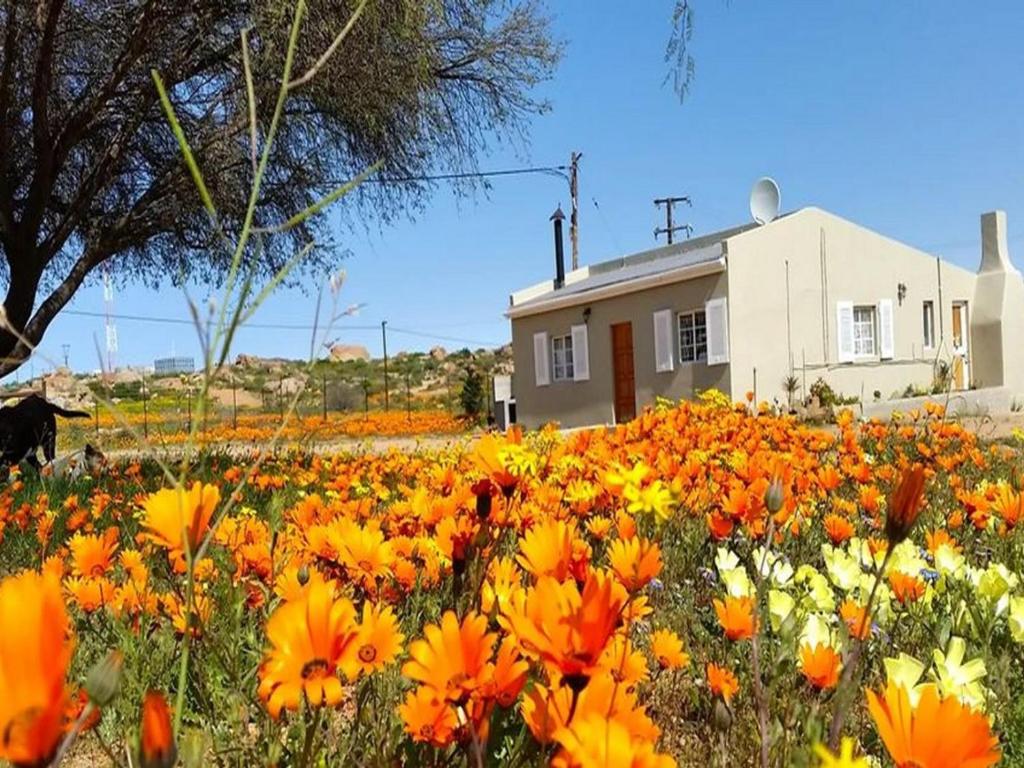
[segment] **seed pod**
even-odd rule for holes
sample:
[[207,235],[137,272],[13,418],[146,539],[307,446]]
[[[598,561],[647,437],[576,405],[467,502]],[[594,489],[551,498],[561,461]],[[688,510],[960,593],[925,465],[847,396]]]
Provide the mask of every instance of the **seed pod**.
[[111,651],[102,659],[94,665],[87,675],[84,686],[91,702],[97,706],[104,707],[111,703],[116,697],[119,689],[122,673],[124,660],[123,653],[116,649]]

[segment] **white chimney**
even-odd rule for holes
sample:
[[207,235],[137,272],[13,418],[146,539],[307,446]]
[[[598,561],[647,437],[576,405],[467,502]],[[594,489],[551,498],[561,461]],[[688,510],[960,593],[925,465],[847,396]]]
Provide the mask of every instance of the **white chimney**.
[[1019,273],[1010,261],[1007,242],[1007,221],[1005,211],[998,210],[981,215],[982,257],[979,272],[996,272]]

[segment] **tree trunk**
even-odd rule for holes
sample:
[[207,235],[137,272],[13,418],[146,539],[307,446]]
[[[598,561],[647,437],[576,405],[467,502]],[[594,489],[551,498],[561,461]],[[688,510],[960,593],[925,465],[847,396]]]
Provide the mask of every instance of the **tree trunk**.
[[10,282],[3,306],[7,321],[0,324],[0,375],[5,375],[15,369],[29,357],[30,349],[19,342],[31,318],[36,294],[40,279],[40,274],[31,255],[27,255],[23,258],[11,258],[10,263]]

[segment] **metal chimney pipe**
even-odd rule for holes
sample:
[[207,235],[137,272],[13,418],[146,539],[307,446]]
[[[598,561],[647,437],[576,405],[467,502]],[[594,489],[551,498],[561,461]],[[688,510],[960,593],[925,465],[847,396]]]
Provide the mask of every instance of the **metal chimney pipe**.
[[555,274],[554,287],[556,290],[564,287],[565,277],[564,255],[562,224],[566,217],[559,206],[549,219],[554,222],[555,265]]

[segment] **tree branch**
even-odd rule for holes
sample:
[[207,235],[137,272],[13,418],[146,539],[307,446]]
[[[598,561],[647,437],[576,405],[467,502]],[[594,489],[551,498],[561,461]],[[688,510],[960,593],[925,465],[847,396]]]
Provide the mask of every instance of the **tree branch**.
[[[30,320],[20,332],[21,338],[12,337],[14,344],[4,344],[10,349],[1,351],[4,355],[0,360],[0,377],[5,376],[18,368],[31,353],[33,348],[38,344],[49,325],[60,311],[70,300],[91,270],[112,254],[109,250],[98,245],[86,249],[76,262],[67,276],[38,307]],[[8,336],[10,332],[5,332],[3,336]]]

